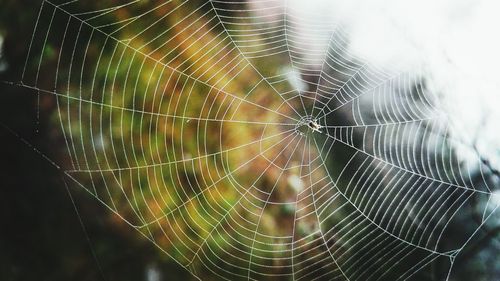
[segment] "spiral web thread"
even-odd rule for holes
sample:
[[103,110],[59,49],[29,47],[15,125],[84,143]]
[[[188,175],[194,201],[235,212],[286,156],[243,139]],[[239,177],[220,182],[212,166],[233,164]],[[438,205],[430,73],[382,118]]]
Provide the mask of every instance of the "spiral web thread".
[[[443,242],[455,229],[456,221],[471,200],[487,200],[481,224],[492,214],[487,169],[478,161],[476,170],[463,166],[452,148],[456,141],[449,135],[447,121],[435,98],[414,75],[379,68],[350,53],[348,49],[348,33],[339,25],[294,9],[287,1],[180,1],[131,1],[117,5],[113,0],[100,3],[42,1],[20,85],[56,99],[59,128],[69,160],[64,166],[66,175],[194,275],[236,280],[282,279],[287,280],[409,280],[436,262],[448,262],[450,271],[455,258],[477,230],[464,233],[452,243]],[[319,130],[311,130],[311,121],[319,125]]]

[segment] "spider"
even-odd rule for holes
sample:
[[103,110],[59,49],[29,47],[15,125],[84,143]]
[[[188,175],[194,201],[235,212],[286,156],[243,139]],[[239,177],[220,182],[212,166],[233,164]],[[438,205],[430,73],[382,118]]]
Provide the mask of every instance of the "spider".
[[315,132],[323,133],[319,130],[323,127],[322,126],[318,124],[316,120],[311,120],[308,122],[308,126]]

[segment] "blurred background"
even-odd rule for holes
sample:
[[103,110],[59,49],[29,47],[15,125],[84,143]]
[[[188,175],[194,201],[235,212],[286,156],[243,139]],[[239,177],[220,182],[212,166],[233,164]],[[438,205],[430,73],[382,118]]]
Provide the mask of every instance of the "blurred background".
[[[255,234],[253,244],[234,227],[254,224],[266,235],[300,240],[304,256],[297,256],[304,279],[332,280],[337,276],[323,255],[335,250],[353,280],[376,279],[378,270],[386,273],[381,280],[500,280],[499,183],[498,83],[496,77],[497,51],[483,46],[497,46],[488,29],[496,25],[488,11],[497,9],[486,0],[478,4],[425,1],[406,8],[393,1],[355,1],[318,1],[305,5],[299,1],[133,1],[126,5],[117,1],[56,1],[0,0],[0,136],[1,174],[0,280],[197,280],[239,279],[240,275],[230,276],[225,270],[247,276],[248,250],[264,255],[250,277],[257,280],[293,280],[287,273],[286,250]],[[411,252],[392,253],[402,264],[393,266],[380,261],[402,244],[390,240],[395,237],[452,257],[452,271],[448,256]],[[322,135],[299,127],[300,138],[280,136],[310,112],[322,127]],[[267,137],[269,141],[234,150],[203,162],[188,159],[237,147]],[[212,225],[234,209],[237,215],[212,236]],[[381,209],[409,218],[402,223],[370,211]],[[322,247],[316,245],[336,224],[343,227]],[[246,186],[257,186],[247,204],[238,200]],[[244,163],[245,167],[229,178],[221,177]],[[383,202],[363,199],[383,193]],[[363,261],[367,271],[358,272],[356,260]],[[191,253],[204,246],[216,252]],[[354,201],[359,209],[338,207]],[[262,214],[253,219],[251,210],[262,210]],[[204,188],[216,182],[208,196]],[[429,13],[428,21],[423,20],[420,11]],[[203,201],[190,200],[202,193]],[[320,212],[317,220],[306,215]],[[260,152],[263,157],[247,162]],[[457,40],[468,36],[473,38],[464,42]],[[403,202],[404,207],[386,202]],[[370,214],[364,218],[359,208]],[[369,260],[368,252],[379,260]],[[211,271],[216,264],[223,269]]]

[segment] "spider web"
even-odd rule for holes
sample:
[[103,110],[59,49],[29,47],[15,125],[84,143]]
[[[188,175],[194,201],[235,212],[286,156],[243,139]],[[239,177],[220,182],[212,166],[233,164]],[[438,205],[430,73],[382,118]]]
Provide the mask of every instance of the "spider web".
[[[404,280],[413,278],[436,262],[447,262],[451,271],[454,259],[478,230],[457,231],[457,220],[463,216],[472,199],[487,201],[480,224],[484,223],[493,212],[489,205],[492,193],[487,170],[477,158],[477,168],[463,165],[452,147],[460,141],[450,137],[448,123],[436,97],[426,89],[425,80],[415,75],[377,67],[349,52],[348,32],[340,25],[297,10],[286,1],[170,1],[131,1],[119,4],[114,1],[42,1],[20,85],[57,99],[56,121],[69,160],[63,166],[67,176],[197,277],[208,276],[232,280],[294,279],[367,280]],[[313,130],[311,122],[317,123],[319,129]],[[459,237],[450,243],[447,236]]]

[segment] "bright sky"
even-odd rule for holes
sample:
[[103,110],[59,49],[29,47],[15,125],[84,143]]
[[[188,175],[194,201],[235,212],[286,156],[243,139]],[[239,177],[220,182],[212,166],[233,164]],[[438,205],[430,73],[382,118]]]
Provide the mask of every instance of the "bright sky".
[[[349,48],[352,53],[378,65],[401,71],[409,71],[417,76],[424,76],[434,93],[440,96],[440,100],[453,126],[452,134],[468,144],[476,141],[481,155],[489,160],[495,167],[500,168],[500,123],[500,77],[498,69],[500,65],[500,38],[498,30],[500,26],[500,1],[490,0],[428,0],[412,1],[390,0],[308,0],[289,0],[285,3],[295,12],[326,19],[324,23],[340,25],[348,32],[350,43]],[[457,147],[460,156],[465,160],[471,159],[473,151],[469,145]]]

